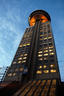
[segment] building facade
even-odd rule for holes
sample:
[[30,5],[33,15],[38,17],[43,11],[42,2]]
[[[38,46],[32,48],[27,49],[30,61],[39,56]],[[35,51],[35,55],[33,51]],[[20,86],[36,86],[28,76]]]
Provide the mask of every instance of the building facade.
[[[6,75],[4,81],[17,81],[26,82],[24,81],[28,82],[28,85],[25,85],[29,87],[28,90],[28,91],[25,90],[27,90],[26,88],[20,96],[24,96],[26,93],[27,95],[25,96],[38,96],[42,95],[40,96],[57,96],[55,95],[57,83],[60,81],[60,75],[59,71],[57,58],[55,45],[54,40],[54,39],[51,26],[51,19],[48,13],[42,10],[37,10],[33,12],[32,12],[29,17],[29,27],[27,28],[26,29],[22,39],[20,43],[14,58],[10,67],[8,70]],[[33,89],[34,90],[30,91],[29,90]],[[36,93],[40,94],[40,95],[36,95],[38,94]],[[28,95],[31,94],[33,95]],[[28,79],[29,77],[29,81]],[[21,95],[23,94],[25,94],[23,95]],[[44,95],[45,94],[47,95]]]

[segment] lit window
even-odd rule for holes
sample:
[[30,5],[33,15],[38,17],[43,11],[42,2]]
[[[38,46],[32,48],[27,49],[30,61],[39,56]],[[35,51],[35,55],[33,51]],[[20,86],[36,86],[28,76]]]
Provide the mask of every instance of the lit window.
[[17,73],[13,73],[13,76],[17,75],[15,74]]
[[38,60],[43,60],[43,58],[38,58]]
[[39,70],[35,73],[39,74],[42,74],[42,71]]
[[40,35],[41,38],[43,35]]
[[27,54],[24,54],[24,56],[27,56]]
[[24,69],[25,68],[20,68],[20,71],[23,71]]
[[18,60],[22,60],[22,58],[18,58]]
[[23,46],[26,46],[26,44],[23,44]]
[[44,65],[43,68],[46,68],[48,66]]
[[50,52],[54,50],[52,49],[49,50]]
[[48,47],[44,47],[44,49],[48,49]]
[[43,39],[46,40],[48,38],[46,37]]
[[49,37],[47,38],[50,39],[53,37],[51,36]]
[[44,60],[47,60],[47,58],[44,58]]
[[48,52],[48,50],[44,50],[44,52]]
[[42,55],[43,54],[39,54],[38,57],[41,57]]
[[23,61],[21,62],[23,63],[27,61],[25,60]]
[[21,63],[21,61],[18,61],[18,63]]
[[16,64],[15,60],[13,63],[14,64]]
[[49,73],[49,70],[45,70],[42,72],[46,73]]
[[45,54],[43,55],[46,56],[49,54],[47,53]]
[[54,55],[53,51],[51,54],[50,52],[50,55]]
[[30,43],[25,44],[28,45],[30,45]]
[[49,48],[53,48],[53,46],[49,46]]
[[42,53],[42,51],[37,52],[40,53]]
[[26,59],[28,57],[23,57],[23,59]]
[[39,66],[39,68],[42,68],[42,66]]
[[19,47],[22,47],[22,44],[20,44]]
[[57,70],[54,69],[50,70],[51,73],[56,72],[56,71]]
[[23,54],[22,54],[19,56],[23,56]]
[[9,73],[8,76],[12,76],[12,73]]
[[52,68],[55,66],[52,64],[49,66]]

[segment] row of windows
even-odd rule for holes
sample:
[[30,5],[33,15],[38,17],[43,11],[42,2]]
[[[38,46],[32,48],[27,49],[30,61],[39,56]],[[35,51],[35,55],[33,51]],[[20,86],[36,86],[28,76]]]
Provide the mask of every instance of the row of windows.
[[36,73],[38,74],[47,73],[51,72],[49,73],[55,73],[56,71],[56,69],[51,69],[50,71],[48,70],[42,70],[44,71],[40,70],[37,70]]
[[18,68],[20,69],[16,68],[14,73],[8,73],[9,78],[11,76],[16,76],[17,73],[15,72],[19,71],[24,72],[22,71],[27,72],[29,70],[25,69],[22,67],[23,68]]
[[[47,65],[43,65],[42,67],[40,64],[39,69],[44,68],[44,69],[47,68]],[[49,68],[54,68],[56,66],[53,64],[48,65],[51,67]]]
[[38,54],[43,53],[44,51],[44,53],[49,51],[49,52],[53,51],[53,48],[49,49],[51,48],[47,49],[43,48],[43,52],[42,50],[38,51]]
[[21,60],[23,61],[19,60],[18,62],[14,61],[13,64],[19,63],[17,64],[24,63],[26,62],[26,60]]
[[16,73],[9,73],[8,76],[16,76]]
[[54,55],[54,52],[50,52],[49,54],[47,53],[42,54],[40,53],[39,52],[38,57],[46,56],[50,55]]
[[20,46],[18,47],[29,46],[30,44],[31,43],[26,43],[24,44],[20,44]]
[[52,36],[47,37],[41,38],[39,39],[42,40],[52,39]]

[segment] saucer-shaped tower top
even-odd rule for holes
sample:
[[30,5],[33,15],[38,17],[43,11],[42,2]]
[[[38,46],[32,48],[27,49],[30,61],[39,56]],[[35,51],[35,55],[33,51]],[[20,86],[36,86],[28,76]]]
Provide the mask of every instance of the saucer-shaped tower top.
[[29,24],[30,26],[34,26],[37,21],[42,21],[40,22],[44,23],[48,21],[51,21],[49,14],[43,10],[37,10],[33,12],[32,12],[29,17]]

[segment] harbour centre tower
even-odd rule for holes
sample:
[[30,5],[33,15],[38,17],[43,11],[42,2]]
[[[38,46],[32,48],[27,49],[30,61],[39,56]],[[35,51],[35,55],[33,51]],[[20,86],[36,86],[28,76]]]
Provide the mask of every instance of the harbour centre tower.
[[[4,81],[8,82],[17,81],[22,82],[20,83],[24,82],[25,85],[23,85],[23,87],[26,86],[25,87],[23,91],[21,92],[21,96],[26,96],[24,95],[29,96],[56,96],[56,92],[57,84],[60,80],[60,76],[58,64],[56,50],[55,46],[54,37],[52,32],[51,23],[51,19],[48,13],[43,10],[37,10],[33,12],[32,12],[29,17],[28,21],[29,23],[29,27],[27,28],[26,29],[24,33],[23,37],[20,43],[18,48],[11,65],[7,72],[5,76]],[[45,94],[47,95],[44,95]]]

